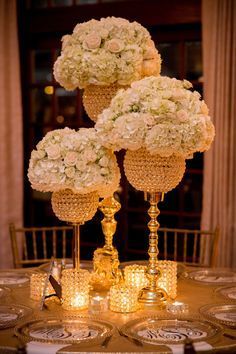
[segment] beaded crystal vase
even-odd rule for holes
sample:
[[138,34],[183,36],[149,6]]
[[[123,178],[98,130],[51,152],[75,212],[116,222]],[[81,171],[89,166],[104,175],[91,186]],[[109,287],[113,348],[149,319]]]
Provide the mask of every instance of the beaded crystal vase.
[[161,276],[161,272],[158,266],[158,236],[157,232],[159,228],[159,224],[157,218],[160,212],[158,208],[158,204],[163,198],[164,193],[169,191],[176,187],[182,179],[185,169],[185,161],[183,157],[176,156],[164,157],[157,155],[152,155],[145,149],[140,149],[136,151],[127,150],[124,161],[124,168],[126,176],[131,185],[136,189],[145,192],[146,199],[149,201],[150,207],[148,211],[151,220],[149,221],[148,226],[150,231],[149,238],[149,247],[148,251],[149,257],[149,261],[147,271],[147,277],[149,281],[149,285],[140,291],[139,301],[145,305],[149,305],[157,307],[164,307],[167,297],[167,292],[157,286],[158,280]]
[[106,108],[110,105],[111,99],[116,95],[117,91],[121,88],[127,88],[127,86],[122,86],[114,84],[112,85],[107,86],[97,85],[90,85],[85,88],[83,94],[83,103],[85,110],[88,115],[90,119],[96,122],[97,120],[98,115]]
[[74,193],[72,190],[66,189],[58,191],[52,193],[52,208],[55,214],[60,220],[68,222],[73,224],[73,237],[74,247],[73,262],[74,268],[79,269],[80,265],[79,244],[79,226],[93,217],[97,210],[99,202],[99,195],[95,192],[84,194]]

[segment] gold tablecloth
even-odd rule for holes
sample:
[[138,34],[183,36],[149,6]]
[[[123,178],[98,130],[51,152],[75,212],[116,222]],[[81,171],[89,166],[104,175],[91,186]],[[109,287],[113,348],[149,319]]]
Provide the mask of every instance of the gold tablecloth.
[[[144,344],[142,348],[125,338],[120,336],[118,331],[111,339],[106,349],[100,345],[92,346],[68,345],[56,353],[105,353],[137,353],[141,352],[154,353],[172,353],[171,349],[166,346],[161,346]],[[183,278],[178,278],[178,291],[177,300],[189,304],[189,317],[199,314],[198,310],[202,305],[225,301],[218,297],[214,291],[218,286],[201,285]],[[75,315],[75,311],[66,311],[54,302],[49,306],[49,310],[39,311],[39,303],[30,299],[29,286],[19,288],[13,288],[10,295],[7,299],[1,301],[1,304],[8,304],[12,303],[25,305],[31,307],[33,310],[31,317],[64,314],[68,316]],[[164,310],[160,311],[154,310],[142,310],[135,313],[127,314],[120,314],[108,311],[98,317],[114,323],[118,327],[133,319],[150,315],[155,315],[160,317],[168,313]],[[221,336],[206,341],[214,348],[210,352],[219,353],[236,353],[236,340],[225,337],[223,333],[228,333],[236,336],[236,331],[222,325],[223,332]],[[4,353],[2,347],[16,347],[19,343],[18,339],[14,336],[14,332],[13,328],[0,330],[0,353]],[[87,311],[77,311],[78,315],[87,314]],[[201,351],[202,354],[210,351]]]

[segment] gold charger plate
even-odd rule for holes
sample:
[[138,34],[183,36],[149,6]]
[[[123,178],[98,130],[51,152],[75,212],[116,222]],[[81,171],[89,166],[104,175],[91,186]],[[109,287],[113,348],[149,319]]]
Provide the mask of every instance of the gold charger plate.
[[20,287],[29,286],[30,280],[30,273],[26,271],[24,272],[19,272],[14,270],[12,271],[8,270],[10,271],[0,271],[0,286],[5,286],[11,288]]
[[234,286],[228,286],[222,287],[215,289],[215,294],[226,300],[232,301],[236,301],[236,285]]
[[220,326],[209,321],[203,320],[199,318],[194,318],[181,316],[181,317],[172,319],[164,317],[150,316],[133,320],[122,326],[120,330],[124,335],[145,343],[160,345],[161,344],[183,344],[188,337],[192,342],[206,341],[221,334],[223,329]]
[[18,305],[12,304],[10,305],[0,305],[0,329],[6,328],[13,327],[21,320],[32,313],[32,309],[28,307],[22,305]]
[[199,311],[203,316],[212,321],[214,321],[232,328],[236,328],[236,304],[228,303],[218,303],[214,304],[210,304],[202,306],[199,310]]
[[204,285],[211,285],[213,286],[226,285],[230,283],[236,283],[236,272],[231,269],[223,268],[205,268],[207,269],[191,270],[187,271],[182,274],[182,278],[183,277],[188,280]]
[[101,341],[104,341],[104,339],[113,335],[115,328],[112,323],[90,316],[77,316],[73,317],[65,317],[61,318],[55,317],[40,318],[27,321],[15,327],[15,333],[18,337],[27,342],[30,341],[34,341],[43,343],[64,344],[94,344]]

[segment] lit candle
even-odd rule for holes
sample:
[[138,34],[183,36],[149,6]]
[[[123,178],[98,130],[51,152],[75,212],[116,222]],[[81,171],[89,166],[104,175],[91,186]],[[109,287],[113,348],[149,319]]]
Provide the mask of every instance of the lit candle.
[[176,301],[172,303],[168,303],[166,307],[167,312],[174,314],[179,314],[188,313],[188,304],[187,304],[180,302]]
[[108,310],[108,297],[106,293],[105,293],[102,295],[98,293],[94,292],[96,293],[90,295],[89,312],[92,314],[97,314],[102,313]]
[[147,267],[145,266],[139,265],[133,264],[135,265],[126,266],[124,269],[124,274],[125,284],[128,286],[134,287],[140,290],[146,286],[147,286],[149,282],[146,276]]
[[90,273],[86,270],[82,269],[78,270],[74,269],[66,269],[62,271],[61,286],[62,284],[62,306],[66,309],[70,310],[75,309],[84,309],[88,308],[89,302],[89,287]]
[[130,312],[134,312],[138,310],[140,306],[138,302],[138,299],[139,289],[125,285],[121,284],[117,284],[119,285],[115,285],[110,288],[110,310],[116,312],[126,313]]

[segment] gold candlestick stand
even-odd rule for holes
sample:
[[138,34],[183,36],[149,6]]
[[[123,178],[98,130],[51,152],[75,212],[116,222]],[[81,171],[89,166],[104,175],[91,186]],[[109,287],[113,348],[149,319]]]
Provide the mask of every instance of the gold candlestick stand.
[[104,199],[99,203],[99,210],[104,214],[104,218],[101,222],[103,231],[105,238],[105,245],[101,248],[95,250],[93,259],[94,269],[93,279],[92,281],[94,289],[98,290],[103,289],[109,289],[111,285],[117,284],[122,279],[122,275],[119,269],[119,263],[118,252],[116,248],[112,244],[114,234],[115,234],[117,223],[114,217],[115,213],[119,211],[121,206],[119,202],[112,196]]
[[161,275],[161,273],[158,267],[158,252],[159,254],[158,245],[158,230],[160,225],[157,218],[160,213],[158,206],[158,202],[163,200],[164,193],[152,192],[151,193],[145,192],[145,199],[150,203],[150,207],[148,213],[151,219],[148,225],[150,231],[149,238],[149,250],[148,248],[149,261],[146,275],[149,280],[149,285],[143,289],[141,291],[139,295],[139,302],[143,303],[146,305],[152,305],[162,308],[165,304],[168,296],[165,290],[158,287],[157,282]]

